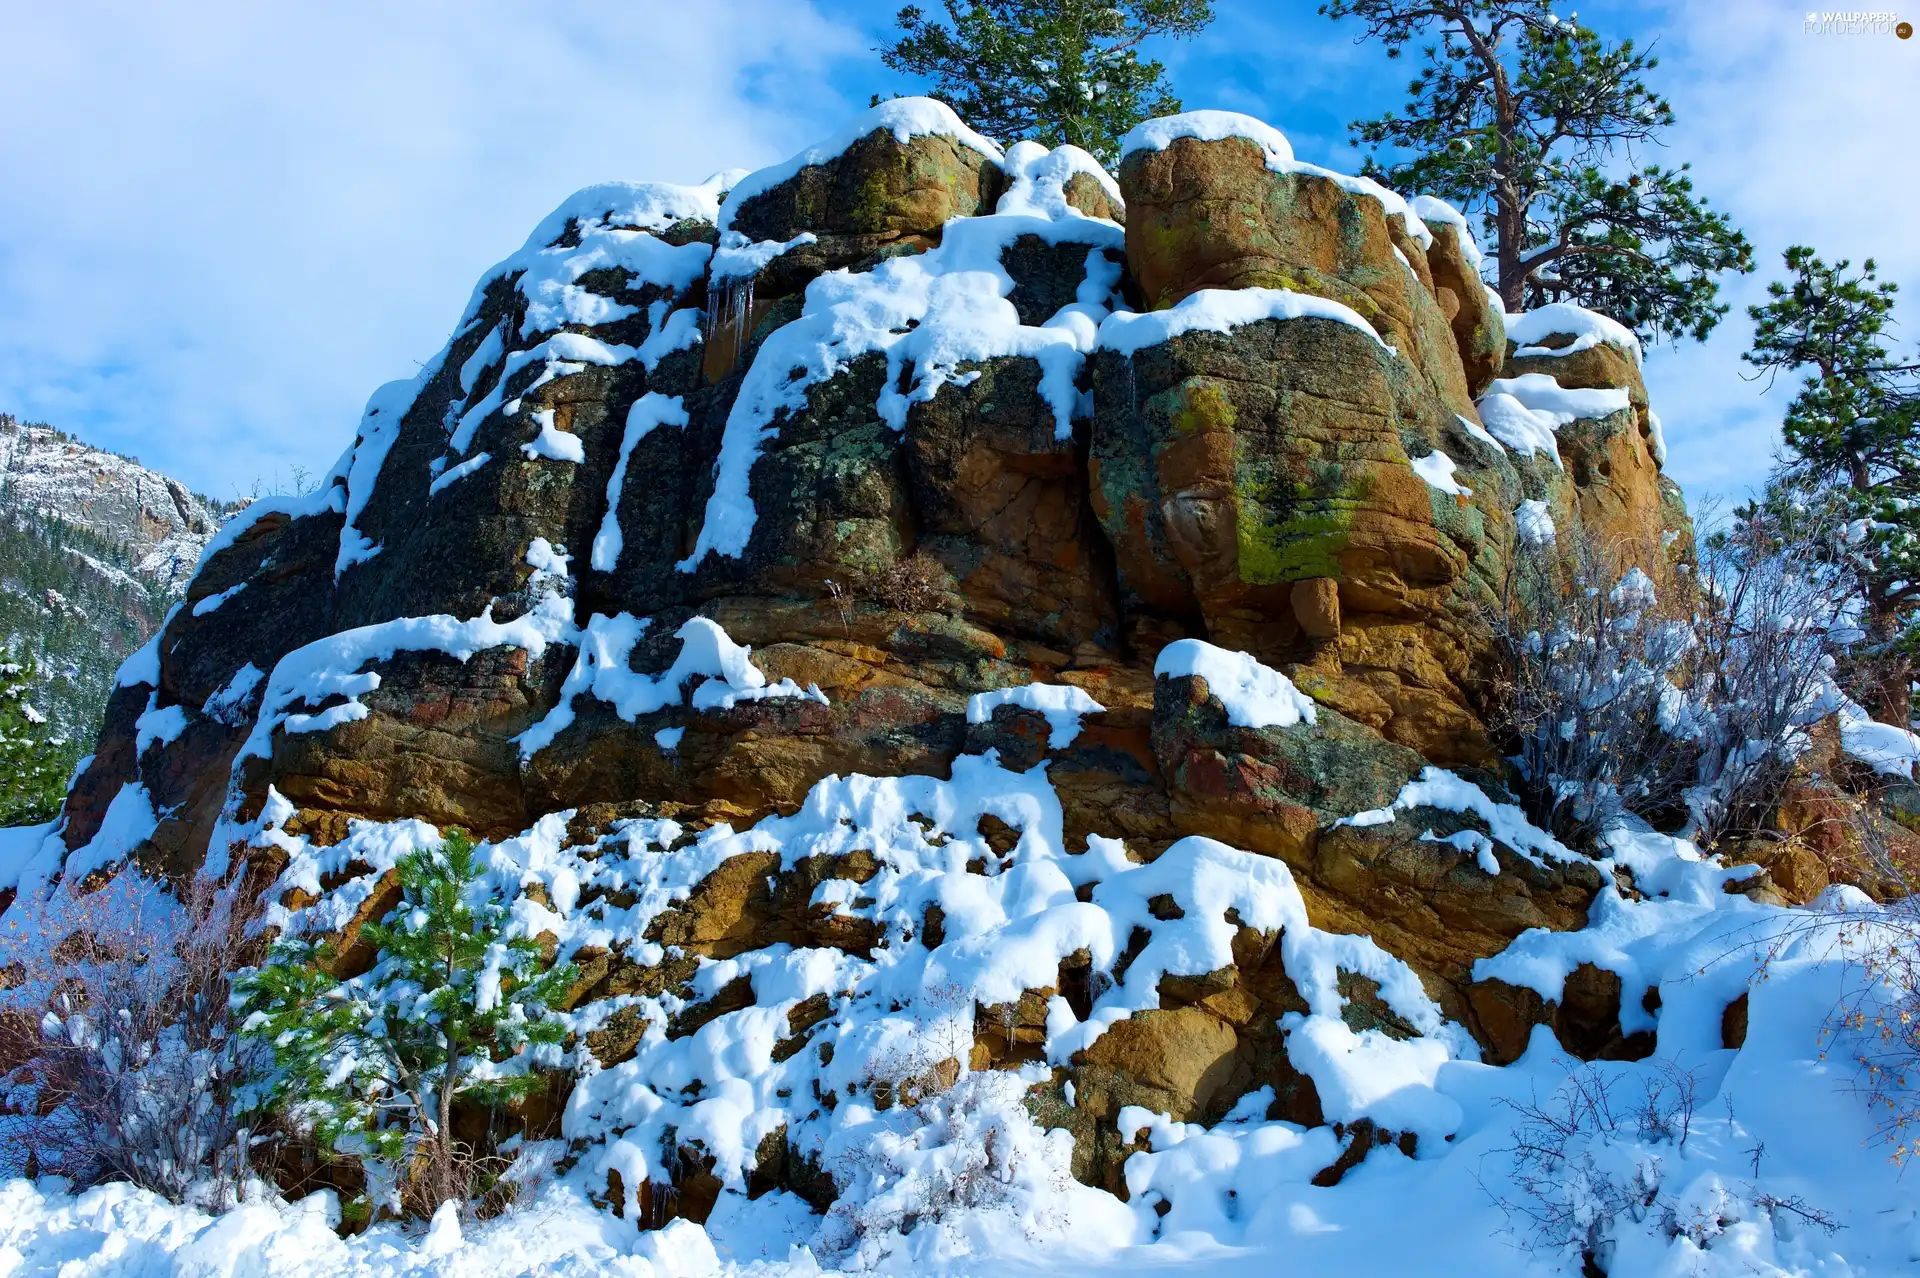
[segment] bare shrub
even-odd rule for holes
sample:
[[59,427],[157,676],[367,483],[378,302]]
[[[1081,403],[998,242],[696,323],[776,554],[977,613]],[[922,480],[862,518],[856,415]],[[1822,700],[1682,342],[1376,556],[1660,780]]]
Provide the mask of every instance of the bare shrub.
[[1515,751],[1522,777],[1522,800],[1532,821],[1562,838],[1611,825],[1623,811],[1655,811],[1672,806],[1684,786],[1693,750],[1669,729],[1677,722],[1679,694],[1674,682],[1684,668],[1692,640],[1689,613],[1677,591],[1659,592],[1628,551],[1577,532],[1516,547],[1492,624],[1504,679],[1494,690],[1489,720]]
[[878,1112],[865,1130],[856,1131],[824,1160],[838,1192],[821,1237],[828,1251],[869,1266],[906,1235],[926,1228],[945,1228],[974,1213],[1005,1211],[1033,1236],[1064,1223],[1057,1206],[1070,1178],[1072,1143],[1066,1132],[1044,1132],[1033,1122],[1024,1101],[1036,1078],[1005,1070],[966,1071],[974,1040],[975,1003],[968,989],[951,982],[920,994],[915,1031],[875,1055],[866,1066],[866,1084]]
[[1679,564],[1659,587],[1639,565],[1662,562],[1650,547],[1606,545],[1578,530],[1516,549],[1491,622],[1504,676],[1491,697],[1490,724],[1516,750],[1529,817],[1564,838],[1603,830],[1629,812],[1669,827],[1684,813],[1685,832],[1704,846],[1761,828],[1770,817],[1834,685],[1834,654],[1858,635],[1851,622],[1856,591],[1832,554],[1833,531],[1817,525],[1787,528],[1751,511],[1706,539],[1696,569]]
[[893,1248],[899,1237],[925,1229],[949,1228],[962,1218],[984,1212],[1001,1212],[1034,1237],[1065,1224],[1060,1207],[1070,1175],[1072,1139],[1065,1131],[1042,1132],[1022,1105],[1031,1080],[1011,1071],[987,1070],[963,1076],[949,1088],[912,1108],[881,1117],[830,1162],[838,1194],[820,1234],[826,1252],[868,1267]]
[[1920,901],[1905,868],[1894,855],[1886,827],[1889,819],[1878,803],[1869,801],[1852,811],[1850,821],[1864,853],[1884,882],[1898,885],[1900,898],[1880,907],[1853,890],[1832,889],[1815,901],[1801,920],[1777,934],[1760,957],[1762,971],[1811,938],[1821,951],[1847,962],[1847,979],[1823,1033],[1823,1057],[1837,1050],[1852,1057],[1858,1069],[1853,1086],[1872,1114],[1876,1137],[1890,1146],[1890,1157],[1899,1165],[1920,1154]]
[[1844,529],[1810,518],[1788,527],[1759,512],[1749,510],[1707,540],[1700,553],[1699,588],[1693,620],[1694,650],[1687,677],[1687,714],[1681,730],[1700,750],[1686,799],[1695,838],[1709,848],[1721,838],[1754,832],[1771,817],[1797,758],[1808,743],[1805,729],[1829,710],[1828,697],[1835,689],[1835,658],[1861,636],[1854,623],[1859,589],[1840,552]]
[[1512,1145],[1505,1149],[1507,1194],[1489,1191],[1527,1251],[1580,1257],[1585,1272],[1607,1274],[1627,1230],[1635,1228],[1666,1242],[1684,1236],[1705,1250],[1731,1225],[1752,1214],[1787,1215],[1830,1232],[1838,1227],[1831,1216],[1797,1197],[1781,1197],[1752,1184],[1729,1186],[1715,1176],[1696,1178],[1677,1175],[1672,1166],[1684,1157],[1697,1120],[1698,1085],[1691,1072],[1661,1061],[1634,1086],[1624,1074],[1612,1078],[1596,1064],[1579,1064],[1547,1101],[1504,1102],[1516,1115]]
[[864,573],[858,582],[860,594],[889,609],[907,612],[945,611],[955,582],[942,562],[923,551],[917,551],[907,558],[891,561],[883,567]]
[[260,945],[247,934],[255,895],[244,879],[225,886],[195,877],[175,897],[160,883],[128,868],[92,892],[62,883],[42,902],[15,902],[0,938],[0,964],[8,975],[0,1026],[0,1057],[9,1067],[0,1104],[0,1175],[60,1174],[81,1185],[116,1179],[130,1181],[173,1200],[220,1208],[233,1203],[248,1175],[248,1130],[241,1091],[257,1051],[239,1040],[230,1006],[230,974],[256,958]]

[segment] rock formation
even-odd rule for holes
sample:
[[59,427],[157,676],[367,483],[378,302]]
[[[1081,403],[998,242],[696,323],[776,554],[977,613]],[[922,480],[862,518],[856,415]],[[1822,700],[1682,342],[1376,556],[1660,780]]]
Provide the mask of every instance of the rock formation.
[[[1688,536],[1629,332],[1572,307],[1506,320],[1480,285],[1472,237],[1453,210],[1299,162],[1271,128],[1213,112],[1136,129],[1116,181],[1074,148],[997,147],[924,99],[879,106],[837,138],[773,169],[688,187],[612,184],[579,192],[481,280],[445,349],[414,378],[376,392],[354,440],[315,495],[259,502],[221,530],[166,631],[122,670],[92,762],[72,789],[58,843],[69,878],[133,858],[176,875],[245,858],[284,873],[277,917],[286,926],[349,929],[381,909],[395,847],[457,823],[521,867],[529,917],[581,966],[579,1041],[603,1070],[577,1086],[560,1125],[628,1211],[671,1178],[676,1211],[698,1216],[725,1185],[782,1186],[825,1205],[818,1124],[862,1087],[885,1109],[883,1054],[859,1034],[945,988],[965,1035],[933,1068],[1045,1066],[1030,1104],[1075,1137],[1075,1174],[1120,1190],[1123,1105],[1212,1122],[1267,1086],[1272,1116],[1434,1137],[1426,1122],[1326,1088],[1330,1035],[1503,1056],[1534,1021],[1579,1020],[1595,1050],[1630,1052],[1618,983],[1578,1005],[1474,975],[1527,928],[1578,928],[1604,879],[1591,861],[1517,829],[1482,722],[1491,604],[1519,540],[1584,526],[1642,546],[1655,572]],[[729,1080],[746,1126],[701,1110],[705,1073],[645,1122],[618,1108],[615,1080],[663,1094],[670,1056],[700,1035],[765,1043]],[[1250,713],[1222,670],[1287,710]]]

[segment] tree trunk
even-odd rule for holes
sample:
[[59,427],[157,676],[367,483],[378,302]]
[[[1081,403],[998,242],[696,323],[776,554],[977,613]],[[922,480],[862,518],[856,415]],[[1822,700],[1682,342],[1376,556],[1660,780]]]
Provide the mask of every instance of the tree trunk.
[[1868,592],[1867,632],[1869,648],[1874,651],[1861,666],[1860,701],[1875,720],[1907,730],[1911,728],[1913,718],[1911,685],[1915,674],[1913,658],[1893,649],[1900,626],[1899,611],[1888,605],[1871,588]]
[[451,1126],[452,1110],[457,1077],[458,1051],[449,1032],[443,1030],[446,1059],[439,1099],[438,1127],[435,1154],[438,1204],[464,1197],[456,1183],[454,1148]]

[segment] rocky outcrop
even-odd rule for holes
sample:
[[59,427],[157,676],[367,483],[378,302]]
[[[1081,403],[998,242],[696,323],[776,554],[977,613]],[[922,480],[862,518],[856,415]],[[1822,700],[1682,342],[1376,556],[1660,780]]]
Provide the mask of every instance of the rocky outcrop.
[[[1502,767],[1482,725],[1492,592],[1516,549],[1521,503],[1668,551],[1674,525],[1637,367],[1609,348],[1545,356],[1514,344],[1478,282],[1464,224],[1419,214],[1381,187],[1296,163],[1269,129],[1178,118],[1131,149],[1116,182],[1072,149],[996,148],[929,101],[878,107],[841,138],[769,171],[688,187],[609,185],[576,195],[482,281],[446,349],[415,378],[376,393],[349,454],[313,496],[260,503],[223,529],[165,635],[125,668],[94,759],[69,798],[62,837],[91,866],[128,854],[176,872],[233,856],[317,858],[404,817],[464,826],[526,857],[541,909],[614,921],[574,952],[584,1043],[604,1068],[642,1071],[659,1047],[762,1015],[779,1030],[768,1068],[814,1069],[812,1121],[858,1091],[875,1105],[971,1066],[1049,1065],[1029,1104],[1075,1134],[1075,1174],[1124,1190],[1125,1106],[1211,1123],[1266,1086],[1273,1117],[1374,1125],[1346,1099],[1323,1100],[1288,1035],[1312,1032],[1500,1044],[1559,1010],[1489,996],[1474,967],[1526,930],[1580,927],[1604,880],[1584,858],[1547,856],[1473,811],[1402,800],[1430,764],[1453,765],[1497,797]],[[899,1077],[849,1076],[846,1010],[902,970],[966,972],[1001,945],[1037,954],[1029,982],[959,988],[962,1041]],[[1291,709],[1249,718],[1247,689],[1156,661],[1181,639],[1250,657],[1245,676]],[[818,1198],[818,1167],[768,1128],[757,1175]],[[788,999],[770,965],[821,952],[834,980]],[[585,1093],[567,1111],[572,1136],[622,1142]],[[363,848],[330,872],[372,894],[385,870]],[[1597,397],[1551,412],[1543,372]],[[687,1176],[725,1177],[715,1149],[686,1146]],[[629,1160],[613,1198],[642,1202]],[[990,929],[1045,917],[1015,943]]]

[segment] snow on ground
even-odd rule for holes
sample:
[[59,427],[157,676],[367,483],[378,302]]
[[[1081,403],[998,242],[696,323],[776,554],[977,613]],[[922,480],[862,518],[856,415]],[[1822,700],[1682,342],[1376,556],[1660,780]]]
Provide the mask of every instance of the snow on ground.
[[[1622,977],[1621,1029],[1655,1033],[1652,1059],[1587,1065],[1568,1059],[1545,1027],[1517,1064],[1492,1067],[1407,966],[1366,937],[1318,930],[1286,862],[1189,836],[1142,864],[1116,839],[1093,834],[1073,853],[1045,764],[1016,774],[990,753],[956,759],[950,777],[827,777],[792,815],[692,833],[668,819],[625,820],[591,846],[566,846],[567,811],[480,850],[488,884],[526,935],[554,937],[558,956],[613,946],[644,965],[670,957],[648,931],[733,857],[771,854],[770,876],[860,851],[877,870],[861,883],[826,877],[808,902],[881,939],[864,953],[772,943],[727,959],[699,959],[683,987],[598,1000],[567,1013],[578,1040],[624,1011],[644,1026],[629,1056],[603,1067],[588,1053],[541,1049],[540,1063],[579,1072],[557,1142],[522,1149],[523,1206],[496,1222],[335,1237],[325,1195],[286,1205],[267,1197],[216,1220],[117,1186],[73,1196],[56,1183],[0,1185],[0,1275],[572,1274],[765,1276],[820,1273],[1269,1272],[1280,1255],[1294,1273],[1575,1274],[1580,1244],[1603,1235],[1617,1274],[1858,1275],[1905,1272],[1920,1259],[1920,1221],[1855,1084],[1850,1041],[1823,1035],[1882,927],[1871,902],[1839,892],[1840,917],[1759,905],[1733,890],[1753,867],[1723,867],[1681,840],[1626,826],[1607,835],[1600,892],[1581,931],[1525,933],[1474,972],[1557,998],[1570,971],[1589,963]],[[1253,1092],[1212,1130],[1133,1108],[1119,1119],[1146,1144],[1125,1163],[1126,1201],[1071,1179],[1072,1139],[1037,1124],[1025,1101],[1033,1087],[1075,1103],[1050,1072],[1158,1001],[1163,976],[1200,976],[1227,965],[1239,926],[1270,933],[1305,1006],[1281,1019],[1293,1065],[1311,1077],[1329,1122],[1370,1119],[1397,1134],[1333,1188],[1311,1184],[1342,1148],[1334,1129],[1267,1120],[1268,1093]],[[745,650],[703,617],[682,626],[680,656],[659,676],[627,667],[645,619],[600,617],[574,633],[559,593],[508,634],[489,619],[422,618],[348,633],[288,655],[271,674],[260,723],[300,730],[298,705],[366,692],[365,660],[402,649],[580,642],[563,707],[587,692],[624,714],[802,691],[768,686]],[[336,931],[400,857],[439,838],[425,822],[358,823],[330,847],[284,831],[293,807],[273,793],[255,824],[220,832],[277,849],[286,861],[270,922],[294,933]],[[1427,768],[1386,807],[1347,818],[1373,828],[1434,808],[1466,815],[1470,827],[1447,837],[1491,876],[1580,858],[1505,802],[1445,769]],[[1163,650],[1157,674],[1203,676],[1234,724],[1315,731],[1315,706],[1282,675],[1241,654],[1189,639]],[[643,1234],[585,1201],[617,1171],[628,1190],[660,1175],[666,1137],[703,1145],[724,1188],[710,1220]],[[1057,982],[1061,961],[1080,952],[1092,963],[1087,1003],[1049,1000],[1039,1061],[1016,1071],[968,1071],[976,1014]],[[762,1139],[781,1129],[840,1183],[840,1202],[824,1217],[784,1190],[748,1198],[745,1177]],[[1529,1178],[1512,1151],[1539,1132],[1528,1106],[1558,1107],[1575,1083],[1613,1095],[1619,1121],[1576,1123],[1552,1176]],[[143,788],[123,788],[97,837],[66,862],[73,876],[120,857],[156,820]],[[60,839],[39,827],[0,836],[0,877],[40,893]],[[977,722],[1001,699],[1047,713],[1057,736],[1099,707],[1078,690],[1032,685],[969,706]],[[1347,1023],[1342,973],[1368,977],[1411,1038]],[[695,1004],[744,986],[747,1000],[673,1038],[667,1028]],[[1723,1012],[1742,993],[1750,1000],[1744,1045],[1723,1047]],[[997,853],[978,831],[987,814],[1019,832],[1013,848]],[[536,542],[527,562],[564,584],[564,553]],[[1552,1209],[1574,1232],[1542,1239],[1526,1212]],[[793,1013],[809,1000],[826,1006],[795,1051]],[[919,1099],[888,1107],[879,1094],[914,1083]],[[942,934],[919,936],[937,906]]]
[[[670,821],[633,821],[592,849],[561,848],[567,813],[483,851],[497,888],[541,887],[513,907],[522,927],[556,934],[564,951],[633,936],[727,857],[771,849],[785,862],[866,847],[883,863],[861,900],[834,903],[898,932],[935,900],[947,907],[948,938],[937,947],[883,943],[870,958],[777,946],[702,965],[693,982],[704,994],[750,976],[754,1002],[674,1041],[660,1031],[674,998],[630,999],[653,1023],[632,1059],[580,1079],[565,1125],[586,1147],[579,1171],[555,1176],[546,1146],[523,1156],[523,1204],[496,1221],[334,1234],[332,1197],[257,1201],[217,1219],[118,1185],[72,1195],[56,1182],[0,1184],[0,1274],[100,1278],[314,1275],[773,1277],[839,1272],[923,1274],[1165,1273],[1515,1276],[1580,1273],[1577,1248],[1547,1246],[1524,1210],[1564,1206],[1577,1242],[1601,1219],[1613,1275],[1865,1275],[1909,1273],[1920,1260],[1920,1216],[1853,1086],[1847,1041],[1822,1038],[1852,971],[1842,960],[1872,940],[1877,909],[1854,894],[1840,922],[1758,904],[1723,889],[1736,876],[1678,840],[1624,828],[1612,836],[1609,880],[1632,873],[1634,895],[1608,888],[1583,932],[1527,935],[1483,972],[1557,991],[1558,973],[1589,960],[1629,975],[1625,1010],[1642,1011],[1641,989],[1658,989],[1657,1036],[1652,1059],[1586,1064],[1568,1058],[1544,1026],[1515,1065],[1491,1067],[1423,995],[1413,975],[1365,939],[1312,929],[1283,862],[1190,838],[1144,866],[1097,836],[1083,854],[1066,853],[1045,768],[1011,774],[990,756],[961,758],[951,778],[829,778],[796,815],[684,840]],[[1340,1151],[1333,1130],[1266,1120],[1263,1091],[1211,1130],[1132,1108],[1120,1120],[1147,1142],[1126,1164],[1127,1202],[1066,1176],[1070,1141],[1035,1125],[1020,1096],[1047,1071],[975,1072],[915,1108],[876,1109],[860,1091],[866,1079],[948,1049],[942,1035],[971,1034],[972,999],[959,1014],[938,993],[957,984],[987,1002],[1051,980],[1057,957],[1084,945],[1105,963],[1134,926],[1153,926],[1153,941],[1083,1023],[1062,1005],[1048,1015],[1048,1055],[1059,1060],[1150,999],[1160,973],[1209,970],[1225,958],[1230,913],[1257,928],[1282,928],[1286,962],[1311,1010],[1290,1015],[1294,1058],[1314,1075],[1331,1119],[1365,1113],[1420,1138],[1409,1150],[1384,1144],[1333,1188],[1310,1182]],[[640,1175],[667,1124],[707,1141],[730,1185],[709,1221],[646,1234],[584,1201],[610,1166]],[[436,832],[409,822],[356,825],[346,843],[322,849],[270,830],[292,857],[283,887],[369,870],[282,923],[324,927],[354,907],[356,887]],[[784,1191],[747,1199],[736,1171],[761,1134],[782,1123],[814,1140],[843,1183],[842,1205],[823,1219]],[[1433,768],[1366,825],[1422,805],[1469,812],[1511,851],[1574,855],[1460,778]],[[1512,1151],[1540,1129],[1527,1110],[1557,1111],[1574,1083],[1610,1094],[1619,1121],[1576,1123],[1558,1174],[1530,1190]],[[1337,971],[1368,973],[1421,1035],[1404,1041],[1344,1025]],[[813,991],[836,1002],[817,1034],[837,1047],[827,1066],[811,1051],[774,1061],[788,1010]],[[989,850],[968,832],[984,810],[1020,828],[1021,842],[988,877],[957,868]],[[901,1228],[958,1169],[978,1171],[964,1209]],[[1750,1000],[1745,1044],[1722,1048],[1722,1010],[1742,991]],[[843,1098],[830,1113],[804,1099],[814,1081]],[[1146,902],[1173,894],[1184,917],[1156,920]],[[585,889],[621,885],[626,907]]]

